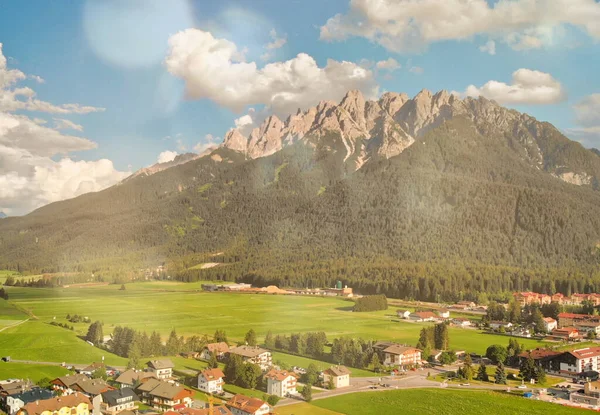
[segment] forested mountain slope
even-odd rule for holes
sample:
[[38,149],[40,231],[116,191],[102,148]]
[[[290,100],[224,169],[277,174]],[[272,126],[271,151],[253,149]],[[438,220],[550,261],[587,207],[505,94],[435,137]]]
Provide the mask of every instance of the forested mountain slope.
[[[50,205],[21,218],[7,218],[0,221],[0,268],[39,271],[73,270],[91,272],[108,277],[133,275],[130,271],[165,262],[174,279],[218,278],[301,286],[324,286],[340,278],[362,291],[425,299],[451,299],[479,292],[491,293],[517,289],[575,291],[600,290],[599,254],[600,234],[600,156],[563,136],[555,127],[483,99],[450,100],[436,109],[443,118],[405,115],[420,112],[416,97],[402,116],[391,115],[411,135],[412,143],[390,158],[370,153],[357,171],[344,130],[333,129],[295,139],[269,155],[251,158],[246,151],[223,147],[207,156],[148,176],[135,177],[105,191]],[[368,138],[352,137],[369,147],[382,138],[373,129]],[[203,262],[223,262],[220,266],[204,270],[194,266]],[[428,128],[415,129],[412,123],[436,119]],[[360,119],[357,111],[347,113]]]

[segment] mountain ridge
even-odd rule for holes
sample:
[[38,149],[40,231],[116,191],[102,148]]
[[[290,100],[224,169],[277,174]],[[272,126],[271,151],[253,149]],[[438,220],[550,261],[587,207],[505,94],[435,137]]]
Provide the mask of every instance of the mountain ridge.
[[[500,293],[516,289],[545,289],[550,281],[566,292],[568,284],[600,290],[600,193],[598,189],[600,159],[595,153],[570,140],[549,124],[482,98],[462,100],[424,91],[415,99],[392,93],[383,95],[376,105],[351,93],[339,104],[327,102],[283,120],[272,116],[254,134],[244,138],[237,130],[237,145],[222,146],[205,156],[149,175],[135,177],[109,189],[45,206],[22,218],[8,218],[0,223],[0,267],[41,273],[68,270],[88,271],[111,278],[131,278],[137,268],[165,263],[173,277],[187,282],[199,279],[242,280],[259,284],[325,286],[340,278],[365,291],[433,300],[433,290],[450,300],[459,291]],[[399,144],[390,140],[393,134],[379,134],[384,128],[397,129],[400,138],[413,137],[414,141],[394,156],[386,157],[382,142]],[[254,147],[267,153],[254,159],[237,146],[251,141]],[[194,267],[203,261],[223,264],[208,271]],[[368,155],[357,169],[363,149]],[[326,127],[311,135],[311,126]],[[280,132],[291,130],[289,140]]]

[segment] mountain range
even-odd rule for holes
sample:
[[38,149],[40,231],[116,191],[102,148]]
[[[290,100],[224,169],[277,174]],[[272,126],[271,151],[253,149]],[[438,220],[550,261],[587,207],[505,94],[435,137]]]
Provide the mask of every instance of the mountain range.
[[[598,265],[600,241],[600,155],[565,137],[555,126],[483,98],[461,98],[443,91],[433,94],[425,89],[414,97],[388,92],[376,101],[367,100],[357,91],[351,91],[338,103],[326,101],[282,120],[273,114],[246,136],[238,129],[229,130],[222,145],[204,155],[186,155],[141,171],[117,185],[103,191],[48,205],[20,218],[8,218],[0,223],[0,267],[38,272],[89,271],[112,278],[130,278],[138,268],[165,263],[173,277],[188,281],[213,278],[303,286],[324,286],[340,278],[367,292],[385,292],[391,295],[427,299],[448,298],[466,292],[499,293],[517,289],[580,291],[600,288]],[[207,269],[201,265],[206,263],[220,264]]]

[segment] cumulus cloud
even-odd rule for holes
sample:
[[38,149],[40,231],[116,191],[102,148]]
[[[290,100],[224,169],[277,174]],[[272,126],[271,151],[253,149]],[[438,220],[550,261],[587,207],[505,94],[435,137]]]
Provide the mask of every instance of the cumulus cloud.
[[159,163],[165,163],[173,161],[178,154],[176,151],[171,151],[167,150],[160,153],[157,159],[158,164]]
[[588,146],[600,147],[600,93],[594,93],[584,98],[573,106],[573,109],[575,113],[575,121],[577,126],[566,130],[567,134],[574,136],[579,141]]
[[304,108],[315,105],[321,100],[326,99],[340,100],[348,90],[355,89],[361,90],[367,97],[377,96],[377,88],[372,71],[351,62],[328,60],[326,67],[319,67],[313,57],[301,52],[294,58],[286,61],[270,63],[259,69],[255,62],[245,62],[239,59],[239,52],[237,46],[228,40],[215,38],[211,33],[196,29],[188,29],[172,36],[169,40],[169,52],[164,63],[171,74],[185,80],[187,97],[195,99],[207,98],[238,113],[249,105],[264,105],[274,112],[283,115],[294,111],[299,107]]
[[96,143],[84,138],[64,134],[59,131],[37,123],[25,116],[0,112],[0,145],[10,148],[23,149],[36,156],[51,157],[55,155],[65,155],[71,152],[78,151],[89,150],[97,147]]
[[[16,88],[14,84],[27,78],[25,74],[17,69],[8,69],[7,64],[7,60],[2,51],[3,44],[0,42],[0,111],[5,111],[12,112],[18,110],[23,110],[62,114],[68,114],[72,113],[83,114],[94,112],[104,111],[104,108],[100,108],[89,106],[82,106],[78,104],[71,104],[55,105],[48,102],[37,99],[35,91],[28,87],[22,87]],[[31,77],[39,82],[43,82],[42,78],[35,75]]]
[[26,150],[10,148],[0,144],[0,210],[10,215],[20,215],[49,203],[75,197],[85,193],[102,190],[122,180],[131,173],[115,170],[112,161],[104,159],[96,161],[74,161],[68,158],[64,158],[57,162],[47,157],[35,156]]
[[495,41],[491,40],[489,40],[486,44],[479,47],[479,50],[482,52],[487,53],[491,55],[495,55],[496,53],[496,45]]
[[477,35],[501,39],[515,49],[528,49],[542,47],[553,39],[547,35],[568,25],[577,27],[595,40],[600,40],[600,4],[593,0],[500,0],[491,4],[486,0],[350,0],[350,10],[345,14],[338,14],[329,19],[320,31],[320,39],[328,41],[338,41],[354,37],[363,37],[394,52],[408,52],[421,50],[432,43],[448,40],[465,40]]
[[375,64],[376,69],[385,70],[391,72],[399,69],[403,66],[399,63],[393,58],[388,58],[387,60],[379,61]]
[[46,82],[45,81],[42,77],[35,75],[30,75],[29,78],[34,80],[38,83],[42,84]]
[[510,84],[493,80],[489,81],[479,88],[474,85],[469,85],[463,95],[475,97],[483,96],[496,101],[501,104],[536,104],[540,105],[560,102],[566,99],[566,93],[561,84],[548,73],[523,68],[516,71],[512,74],[512,80]]
[[218,144],[223,140],[219,137],[215,137],[211,134],[206,134],[203,140],[198,143],[194,146],[194,151],[199,154],[203,155],[203,154],[211,151],[218,147]]
[[39,83],[44,82],[43,78],[36,76],[28,76],[17,69],[9,69],[0,43],[0,210],[10,215],[21,215],[49,203],[77,196],[92,191],[98,191],[110,186],[125,178],[130,173],[116,170],[110,160],[86,161],[74,161],[67,155],[72,152],[96,148],[97,144],[88,139],[62,133],[61,129],[83,130],[82,126],[65,119],[54,118],[54,128],[47,126],[46,120],[13,113],[18,110],[26,110],[65,114],[96,112],[103,109],[75,104],[55,105],[35,98],[35,93],[31,88],[14,86],[19,82],[28,79],[32,79]]
[[66,129],[70,129],[82,132],[84,127],[71,121],[66,119],[56,118],[54,118],[54,128],[58,130]]

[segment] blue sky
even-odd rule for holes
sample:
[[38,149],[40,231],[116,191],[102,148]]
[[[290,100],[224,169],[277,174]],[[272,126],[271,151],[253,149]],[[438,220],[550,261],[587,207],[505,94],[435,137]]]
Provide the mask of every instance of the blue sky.
[[[95,162],[103,158],[112,161],[114,171],[127,172],[155,163],[159,154],[164,151],[191,152],[197,144],[208,143],[207,135],[220,139],[249,108],[280,113],[292,104],[277,106],[269,101],[280,92],[276,84],[221,103],[208,80],[180,62],[167,66],[165,59],[176,54],[169,51],[169,39],[178,32],[192,28],[206,37],[179,37],[179,45],[187,45],[195,39],[230,41],[222,50],[231,52],[234,46],[246,62],[256,62],[256,68],[248,73],[250,82],[262,82],[269,77],[260,71],[268,63],[287,62],[303,52],[313,58],[319,69],[328,66],[328,60],[349,62],[368,71],[357,87],[366,91],[398,91],[414,95],[424,87],[433,91],[444,89],[463,93],[472,85],[470,92],[491,97],[543,120],[550,122],[587,146],[600,145],[600,117],[595,115],[600,103],[593,94],[600,93],[600,30],[594,22],[600,21],[600,4],[593,0],[538,0],[544,13],[526,8],[530,0],[476,1],[482,10],[462,9],[461,0],[445,0],[436,8],[436,0],[423,0],[424,7],[434,5],[433,9],[400,8],[405,0],[391,1],[382,13],[390,22],[378,20],[376,14],[365,13],[372,0],[316,0],[190,1],[186,0],[46,2],[23,0],[2,2],[0,9],[0,38],[8,70],[17,69],[27,76],[42,76],[43,84],[27,77],[6,88],[31,87],[38,99],[57,105],[73,103],[105,109],[101,111],[59,114],[30,107],[7,111],[10,115],[48,121],[45,126],[55,129],[57,116],[81,126],[80,130],[64,131],[60,134],[85,138],[87,143],[43,153],[27,148],[35,157],[49,157],[55,164],[66,158],[75,161]],[[104,187],[119,176],[107,171],[101,185],[89,171],[86,183],[71,184],[68,190],[57,176],[58,188],[53,195],[35,193],[36,202],[28,206],[18,201],[22,196],[0,192],[0,210],[21,214],[41,204]],[[200,61],[214,57],[187,48],[174,58]],[[72,170],[65,165],[57,166],[44,159],[40,162],[49,173],[67,176]],[[510,2],[524,17],[517,25],[501,9]],[[522,68],[521,81],[541,84],[510,90],[513,74]],[[7,172],[0,170],[0,186],[28,179],[23,171],[2,181]],[[227,73],[232,67],[221,60],[224,76],[213,83],[224,90],[229,87]],[[377,63],[392,58],[402,67],[392,70],[377,70]],[[312,104],[310,95],[298,98],[299,107]],[[484,87],[490,80],[508,84],[503,87]],[[286,39],[280,47],[265,48],[277,39]],[[493,41],[494,55],[480,48]],[[559,4],[569,5],[571,11],[562,13]],[[441,28],[441,24],[450,20],[453,26]],[[326,79],[330,86],[341,79]],[[351,80],[341,80],[343,85],[353,85]],[[320,98],[329,98],[325,87]],[[79,165],[83,172],[92,165]],[[231,88],[246,88],[240,83]],[[24,184],[22,190],[34,191]]]

